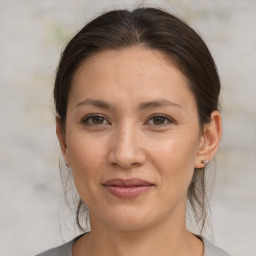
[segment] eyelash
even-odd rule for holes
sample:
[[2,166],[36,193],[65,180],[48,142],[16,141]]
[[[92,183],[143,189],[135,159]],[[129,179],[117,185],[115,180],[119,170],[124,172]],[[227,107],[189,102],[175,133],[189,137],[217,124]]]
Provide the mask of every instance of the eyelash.
[[109,123],[105,117],[99,114],[92,114],[88,116],[87,116],[83,119],[82,119],[81,123],[85,125],[90,125],[94,126],[103,125],[104,123],[103,124],[99,124],[89,123],[89,120],[95,118],[101,118],[108,122]]
[[151,125],[160,127],[167,126],[167,125],[172,123],[176,123],[174,120],[167,116],[162,114],[155,114],[153,115],[149,118],[147,122],[149,122],[149,121],[154,119],[155,118],[159,118],[164,119],[164,122],[168,121],[166,122],[168,123],[160,124],[156,125],[158,124],[151,124]]
[[[92,114],[88,116],[87,116],[83,119],[82,119],[81,123],[85,125],[95,126],[104,125],[104,121],[105,121],[109,124],[111,123],[103,116],[99,114]],[[160,127],[167,126],[167,125],[172,123],[175,124],[176,122],[176,121],[169,117],[165,115],[161,114],[155,114],[151,116],[146,123],[147,123],[155,118],[160,118],[164,119],[164,124],[149,124],[152,126],[156,126]],[[103,119],[103,123],[97,124],[93,123],[89,123],[89,120],[92,120],[94,118],[101,118]],[[167,120],[167,124],[166,122]]]

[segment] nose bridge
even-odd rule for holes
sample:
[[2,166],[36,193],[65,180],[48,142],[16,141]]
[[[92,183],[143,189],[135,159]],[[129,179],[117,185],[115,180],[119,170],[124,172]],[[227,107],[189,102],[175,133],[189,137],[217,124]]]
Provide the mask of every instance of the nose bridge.
[[134,123],[130,120],[126,120],[126,121],[116,127],[114,132],[113,137],[111,152],[111,162],[123,168],[128,168],[135,165],[139,165],[144,162],[145,158],[142,148],[144,148],[140,144],[141,141],[139,137],[139,130]]
[[132,155],[136,149],[136,130],[134,126],[130,123],[125,123],[118,128],[117,145],[117,146],[119,153],[127,153],[124,155]]

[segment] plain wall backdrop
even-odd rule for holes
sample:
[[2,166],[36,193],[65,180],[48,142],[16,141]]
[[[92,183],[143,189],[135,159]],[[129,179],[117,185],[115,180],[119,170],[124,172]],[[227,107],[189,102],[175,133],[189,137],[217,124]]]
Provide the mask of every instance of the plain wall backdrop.
[[125,0],[0,0],[0,256],[26,256],[35,254],[73,238],[78,232],[74,227],[72,213],[64,206],[59,169],[59,149],[55,133],[54,112],[52,106],[52,91],[55,71],[61,51],[67,41],[89,20],[107,10],[118,8],[134,8],[142,4],[162,7],[184,19],[203,37],[210,49],[217,64],[222,83],[222,107],[224,132],[220,150],[216,157],[215,163],[211,163],[209,171],[216,169],[215,184],[211,200],[213,235],[209,234],[211,240],[234,256],[256,256],[256,94],[255,76],[256,72],[256,0],[179,0],[145,1]]

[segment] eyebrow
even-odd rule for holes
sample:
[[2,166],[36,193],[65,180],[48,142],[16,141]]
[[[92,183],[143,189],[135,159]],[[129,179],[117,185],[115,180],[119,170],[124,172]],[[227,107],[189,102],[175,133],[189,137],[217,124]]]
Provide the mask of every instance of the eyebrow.
[[150,108],[161,107],[167,107],[172,106],[182,108],[182,106],[171,101],[165,99],[161,99],[161,100],[150,101],[148,102],[142,103],[139,105],[139,109],[142,110]]
[[104,109],[110,109],[112,108],[110,104],[101,100],[93,99],[86,99],[76,105],[76,107],[90,105]]
[[[172,106],[173,107],[177,107],[182,108],[182,106],[178,104],[168,100],[164,99],[159,99],[161,100],[156,100],[142,103],[139,105],[139,109],[142,110],[159,107],[168,107]],[[104,101],[95,99],[85,99],[76,105],[76,107],[90,105],[104,109],[113,109],[113,107],[108,103]]]

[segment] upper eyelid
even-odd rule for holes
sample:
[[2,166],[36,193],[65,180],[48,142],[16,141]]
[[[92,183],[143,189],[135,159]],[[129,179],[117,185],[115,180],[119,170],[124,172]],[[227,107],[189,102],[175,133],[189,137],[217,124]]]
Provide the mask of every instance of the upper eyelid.
[[[161,117],[166,119],[172,123],[177,123],[176,120],[169,116],[165,114],[158,113],[154,113],[156,114],[153,114],[148,117],[146,122],[147,122],[153,118],[156,117]],[[102,114],[96,113],[91,113],[93,114],[89,114],[82,118],[81,122],[83,123],[84,122],[90,118],[97,116],[104,118],[109,124],[110,122],[107,117]]]
[[148,121],[155,117],[161,117],[166,119],[173,123],[176,123],[176,120],[175,120],[169,116],[164,114],[154,114],[150,116],[149,115]]
[[96,117],[101,117],[105,119],[108,123],[110,123],[108,119],[103,115],[101,114],[94,113],[92,114],[86,115],[86,116],[82,118],[81,123],[85,122],[86,121],[91,118]]

